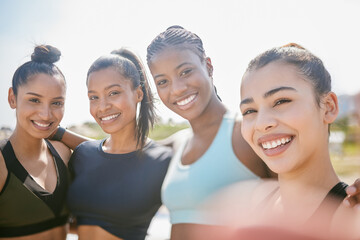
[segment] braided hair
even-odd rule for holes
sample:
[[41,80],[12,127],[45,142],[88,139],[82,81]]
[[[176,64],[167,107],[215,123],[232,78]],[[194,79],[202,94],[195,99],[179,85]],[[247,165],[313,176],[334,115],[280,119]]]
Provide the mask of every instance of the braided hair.
[[[200,58],[201,62],[204,62],[206,58],[205,50],[203,46],[203,43],[199,36],[194,33],[189,31],[178,25],[174,25],[169,27],[163,32],[158,35],[150,44],[147,49],[147,62],[149,66],[152,59],[155,55],[163,50],[168,47],[179,47],[191,50]],[[214,86],[215,93],[220,101],[222,100],[217,93],[216,87]]]

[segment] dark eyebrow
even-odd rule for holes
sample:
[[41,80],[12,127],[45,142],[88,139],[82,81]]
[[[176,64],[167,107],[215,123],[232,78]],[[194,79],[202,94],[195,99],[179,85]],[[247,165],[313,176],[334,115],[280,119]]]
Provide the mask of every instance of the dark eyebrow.
[[280,91],[286,90],[297,91],[295,88],[283,86],[281,87],[279,87],[271,90],[265,93],[263,96],[265,98],[269,97]]
[[[41,95],[36,93],[30,92],[25,93],[31,95],[32,95],[40,98],[44,96]],[[61,100],[65,98],[61,96],[57,97],[52,98],[57,100],[60,99]]]
[[43,96],[36,93],[31,92],[27,92],[26,94],[33,95],[38,97],[42,97]]
[[[265,93],[263,96],[265,98],[269,97],[280,91],[289,90],[294,91],[298,91],[295,88],[283,86],[281,87],[279,87],[271,90]],[[246,98],[241,101],[240,106],[244,104],[249,104],[254,102],[254,99],[252,98]]]
[[[120,84],[114,84],[110,85],[106,87],[105,86],[105,90],[107,90],[114,87],[118,87],[122,88]],[[88,93],[93,93],[96,91],[90,90],[89,89]]]
[[[192,64],[188,62],[183,62],[185,63],[182,63],[175,68],[177,70],[183,66],[188,64]],[[165,76],[165,74],[160,74],[156,75],[153,77],[155,81],[156,78]]]
[[244,104],[249,104],[254,102],[253,98],[245,98],[247,99],[243,99],[240,104],[240,106]]

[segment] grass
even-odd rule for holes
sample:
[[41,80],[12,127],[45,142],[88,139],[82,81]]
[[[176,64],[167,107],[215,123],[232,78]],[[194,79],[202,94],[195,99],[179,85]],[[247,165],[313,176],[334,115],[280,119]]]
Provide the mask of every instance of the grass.
[[183,129],[188,128],[189,128],[189,125],[185,123],[181,124],[159,124],[155,125],[154,129],[150,132],[150,138],[156,140],[160,140],[166,138],[176,132]]

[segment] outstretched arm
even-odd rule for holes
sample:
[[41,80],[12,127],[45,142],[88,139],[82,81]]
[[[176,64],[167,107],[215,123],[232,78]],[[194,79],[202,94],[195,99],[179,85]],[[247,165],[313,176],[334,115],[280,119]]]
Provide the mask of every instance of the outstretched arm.
[[78,134],[74,132],[70,131],[59,126],[49,138],[49,139],[53,140],[60,141],[73,150],[82,142],[92,140],[92,139],[86,137]]

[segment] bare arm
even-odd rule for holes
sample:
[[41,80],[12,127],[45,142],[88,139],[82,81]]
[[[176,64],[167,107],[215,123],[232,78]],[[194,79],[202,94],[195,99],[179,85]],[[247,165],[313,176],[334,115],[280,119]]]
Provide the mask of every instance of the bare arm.
[[94,140],[81,135],[80,135],[67,129],[65,131],[60,139],[54,139],[53,136],[57,134],[56,133],[57,131],[61,131],[60,126],[48,139],[60,141],[66,145],[68,147],[73,150],[81,143],[85,141],[87,141]]

